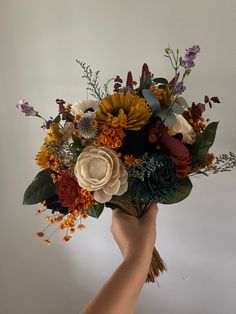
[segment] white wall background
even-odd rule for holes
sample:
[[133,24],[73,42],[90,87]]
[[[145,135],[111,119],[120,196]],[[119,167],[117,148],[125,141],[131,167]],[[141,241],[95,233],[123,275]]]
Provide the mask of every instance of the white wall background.
[[[0,314],[76,314],[87,303],[121,261],[120,255],[109,231],[111,211],[106,209],[99,220],[88,219],[86,231],[75,235],[71,243],[65,244],[60,241],[62,234],[58,234],[50,247],[44,246],[34,234],[44,225],[43,217],[34,216],[34,206],[23,207],[21,203],[24,190],[38,170],[33,159],[43,139],[43,132],[40,128],[40,121],[33,118],[24,118],[14,106],[20,98],[26,98],[46,117],[57,112],[56,97],[72,102],[86,97],[85,83],[81,78],[81,71],[74,59],[78,58],[87,61],[93,68],[102,70],[101,79],[110,78],[117,74],[124,76],[130,68],[137,78],[142,64],[145,60],[157,75],[170,77],[171,70],[166,59],[162,57],[164,48],[170,43],[172,47],[179,47],[181,51],[197,42],[202,49],[197,61],[197,65],[187,82],[188,90],[185,95],[188,101],[202,101],[205,94],[219,96],[222,102],[206,113],[213,120],[220,120],[218,136],[213,149],[217,153],[236,151],[235,97],[236,65],[235,59],[236,51],[235,33],[236,25],[236,0],[161,1],[87,0],[40,0],[0,0],[0,67],[1,155],[0,266]],[[159,207],[157,247],[168,264],[168,271],[159,280],[160,287],[149,284],[144,287],[136,309],[138,314],[236,314],[236,245],[236,208],[235,203],[236,181],[236,171],[230,173],[194,180],[195,185],[191,196],[181,204]]]

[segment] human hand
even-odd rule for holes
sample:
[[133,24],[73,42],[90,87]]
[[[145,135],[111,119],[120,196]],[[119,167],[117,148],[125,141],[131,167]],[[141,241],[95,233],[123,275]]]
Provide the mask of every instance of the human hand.
[[155,244],[156,236],[156,219],[158,208],[156,204],[151,204],[147,210],[142,217],[135,217],[127,214],[123,211],[119,209],[114,209],[112,212],[112,223],[110,229],[114,238],[118,245],[125,260],[142,255],[148,257],[152,256],[153,249]]

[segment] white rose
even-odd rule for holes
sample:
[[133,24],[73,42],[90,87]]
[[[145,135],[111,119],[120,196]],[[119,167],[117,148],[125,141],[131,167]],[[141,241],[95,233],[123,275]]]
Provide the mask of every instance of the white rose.
[[98,106],[99,102],[98,101],[90,100],[87,101],[83,100],[85,101],[80,101],[75,103],[70,106],[70,110],[73,115],[80,115],[82,117],[85,113],[90,112],[92,112],[96,110]]
[[196,134],[193,128],[183,116],[179,114],[175,114],[177,122],[176,123],[172,128],[171,133],[171,135],[176,135],[174,134],[180,133],[183,135],[182,142],[188,144],[193,144],[196,139]]
[[96,201],[100,203],[104,203],[110,201],[113,195],[122,195],[127,191],[128,187],[128,176],[127,171],[121,161],[113,150],[107,148],[101,147],[87,146],[83,151],[78,157],[74,170],[74,172],[80,186],[85,189],[89,191],[94,191],[94,197]]

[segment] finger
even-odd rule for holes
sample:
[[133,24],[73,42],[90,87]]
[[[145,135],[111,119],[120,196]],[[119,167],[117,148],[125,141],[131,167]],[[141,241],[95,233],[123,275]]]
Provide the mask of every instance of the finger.
[[145,216],[150,218],[151,219],[155,220],[158,212],[158,208],[157,204],[153,204],[155,203],[151,204],[150,204],[148,208],[144,214],[143,217],[145,217]]
[[124,211],[119,208],[116,208],[112,210],[112,217],[121,216],[127,215]]

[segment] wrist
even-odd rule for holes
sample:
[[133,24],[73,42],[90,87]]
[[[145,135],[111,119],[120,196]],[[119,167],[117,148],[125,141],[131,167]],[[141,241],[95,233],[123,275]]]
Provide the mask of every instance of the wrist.
[[124,262],[132,262],[136,263],[141,262],[144,264],[146,264],[149,266],[151,262],[153,250],[153,248],[149,248],[145,247],[144,249],[138,248],[140,249],[136,250],[138,249],[130,251],[124,256]]

